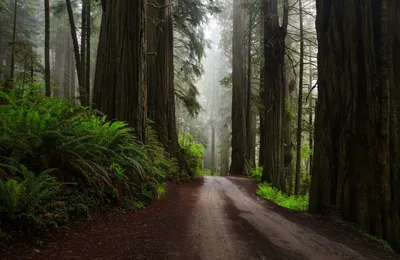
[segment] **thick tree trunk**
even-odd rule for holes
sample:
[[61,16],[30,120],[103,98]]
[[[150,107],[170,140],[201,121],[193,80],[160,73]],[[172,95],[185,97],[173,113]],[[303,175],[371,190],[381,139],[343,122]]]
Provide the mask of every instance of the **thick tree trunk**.
[[398,13],[400,5],[396,0],[366,1],[362,6],[355,0],[327,2],[323,0],[317,0],[317,27],[319,47],[318,58],[319,83],[315,127],[315,143],[309,211],[314,212],[322,211],[332,205],[338,207],[345,220],[354,222],[366,228],[370,234],[388,239],[396,249],[400,251],[400,219],[399,215],[400,201],[399,133],[400,127],[398,120],[400,113],[400,78],[399,74],[400,58],[398,48],[400,23]]
[[148,116],[154,123],[154,127],[158,135],[160,141],[171,156],[177,158],[182,171],[192,175],[196,173],[191,173],[178,142],[178,137],[176,127],[175,104],[174,76],[173,55],[173,41],[172,8],[170,0],[162,0],[152,3],[156,6],[160,5],[160,8],[150,5],[148,15],[148,30],[147,34],[148,40],[148,53],[153,53],[156,55],[149,55],[147,67],[148,79],[147,83],[148,91]]
[[146,55],[146,26],[147,0],[132,1],[130,0],[120,0],[116,2],[109,0],[105,0],[104,5],[106,10],[103,14],[100,34],[94,91],[94,99],[93,106],[107,115],[109,120],[116,119],[128,122],[135,129],[138,139],[146,143],[147,109]]
[[50,13],[49,0],[44,0],[45,21],[45,49],[44,47],[45,53],[45,86],[46,96],[50,97],[51,93],[50,82]]
[[255,161],[255,153],[253,153],[254,147],[253,139],[254,131],[253,127],[252,94],[252,77],[251,79],[252,71],[252,57],[251,53],[252,45],[253,21],[253,14],[249,14],[248,32],[247,55],[247,78],[246,76],[247,81],[246,102],[246,131],[247,137],[246,144],[247,152],[246,150],[247,158],[247,162],[250,168],[252,168],[255,166],[253,162]]
[[283,112],[283,72],[285,48],[285,41],[288,18],[288,2],[284,1],[284,7],[283,22],[282,26],[279,25],[278,4],[278,0],[265,0],[263,3],[264,29],[264,77],[263,88],[261,91],[261,99],[263,103],[263,123],[264,131],[262,143],[264,145],[262,162],[263,170],[262,180],[273,184],[280,189],[284,189],[284,182],[283,173],[284,169],[283,150],[282,118]]
[[233,32],[232,47],[233,55],[232,81],[233,85],[232,90],[232,141],[231,139],[232,151],[230,173],[233,174],[248,175],[249,169],[246,160],[247,156],[246,152],[247,150],[246,146],[247,138],[245,116],[246,118],[246,72],[245,68],[243,43],[244,37],[244,11],[241,5],[241,0],[235,0],[233,10]]
[[300,53],[299,84],[299,88],[298,103],[297,134],[296,143],[297,141],[296,152],[296,173],[295,186],[295,190],[294,195],[298,195],[300,191],[301,171],[301,156],[302,134],[302,126],[303,104],[303,85],[304,63],[304,40],[303,23],[302,4],[302,0],[298,0],[299,6],[299,11],[300,33]]

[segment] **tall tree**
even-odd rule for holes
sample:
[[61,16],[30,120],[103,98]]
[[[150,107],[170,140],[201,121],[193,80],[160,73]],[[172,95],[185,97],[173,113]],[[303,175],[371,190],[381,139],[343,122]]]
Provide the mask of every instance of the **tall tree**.
[[45,49],[45,84],[46,96],[50,97],[51,93],[50,82],[50,11],[49,0],[44,0],[45,21],[45,46],[44,51]]
[[318,100],[316,108],[314,157],[313,163],[309,210],[316,213],[332,206],[338,207],[345,220],[354,222],[366,228],[372,235],[382,237],[400,251],[400,170],[399,166],[400,158],[399,127],[400,105],[400,53],[398,48],[400,40],[399,0],[366,1],[361,5],[357,0],[333,1],[317,0],[317,30],[319,46],[318,59]]
[[14,80],[15,62],[15,54],[16,36],[17,20],[18,0],[15,0],[14,3],[14,15],[12,40],[13,40],[12,44],[11,59],[10,78],[11,82],[12,81]]
[[80,85],[80,99],[81,105],[86,106],[90,105],[89,104],[89,94],[86,82],[86,53],[87,49],[86,45],[87,41],[86,42],[87,32],[87,10],[88,6],[86,2],[87,1],[82,1],[81,20],[81,32],[80,37],[81,35],[80,56],[80,65],[81,71],[79,71],[81,80]]
[[175,107],[174,69],[173,34],[172,5],[170,0],[149,1],[148,24],[147,39],[148,52],[149,54],[147,68],[148,79],[147,83],[148,91],[148,116],[154,123],[154,127],[158,135],[159,140],[170,154],[178,160],[181,170],[189,173],[189,168],[185,160],[181,149],[179,146],[176,126]]
[[304,63],[304,38],[303,23],[303,19],[302,0],[298,0],[299,8],[299,12],[300,34],[300,59],[299,64],[300,62],[299,75],[299,88],[298,103],[297,134],[296,157],[296,167],[295,190],[295,195],[298,195],[300,190],[301,166],[301,160],[302,130],[302,126],[303,104],[303,85]]
[[[146,42],[147,24],[146,19],[148,4],[147,0],[132,1],[130,0],[120,0],[116,2],[109,0],[103,0],[103,6],[105,11],[103,12],[98,51],[96,66],[96,71],[93,101],[93,106],[107,115],[109,119],[116,119],[126,121],[135,129],[138,139],[143,142],[146,142],[147,115],[147,94],[146,71],[146,57],[147,49]],[[169,115],[169,120],[174,122],[167,122],[175,125],[174,115]]]
[[233,29],[232,50],[233,54],[232,67],[232,85],[233,83],[232,92],[232,138],[231,142],[232,146],[232,151],[230,171],[231,174],[242,174],[247,175],[249,171],[246,160],[247,156],[246,151],[246,143],[247,139],[246,130],[246,120],[244,120],[246,115],[246,74],[244,58],[244,50],[243,46],[244,38],[244,26],[245,28],[244,12],[241,0],[235,0],[233,10]]
[[261,153],[263,157],[261,161],[263,169],[262,180],[273,184],[280,189],[284,189],[284,179],[283,172],[284,168],[283,151],[283,129],[282,125],[284,106],[283,83],[285,44],[285,40],[287,32],[288,18],[288,0],[283,1],[283,9],[282,26],[279,22],[278,5],[278,0],[264,0],[262,8],[263,12],[264,22],[264,72],[262,88],[260,96],[263,104],[263,109],[262,124],[264,133],[261,133],[262,140]]

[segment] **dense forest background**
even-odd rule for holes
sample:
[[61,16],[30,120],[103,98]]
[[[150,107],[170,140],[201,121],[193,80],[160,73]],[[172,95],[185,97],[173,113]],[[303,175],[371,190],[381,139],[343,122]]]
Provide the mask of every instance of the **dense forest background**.
[[0,5],[0,198],[1,236],[7,238],[23,233],[41,232],[48,226],[64,224],[74,218],[112,207],[128,209],[141,209],[166,193],[166,180],[188,181],[198,175],[245,175],[262,181],[258,193],[286,207],[318,213],[337,213],[345,220],[374,236],[387,240],[395,250],[400,250],[400,194],[398,104],[400,54],[396,47],[400,40],[400,5],[397,0],[367,1],[361,6],[358,1],[290,0],[140,0],[136,1],[88,0],[2,0]]

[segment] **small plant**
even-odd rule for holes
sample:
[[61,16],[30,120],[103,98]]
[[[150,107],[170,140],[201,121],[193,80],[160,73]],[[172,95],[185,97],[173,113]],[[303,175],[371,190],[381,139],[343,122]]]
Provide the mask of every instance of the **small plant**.
[[295,210],[303,211],[308,209],[308,195],[304,196],[302,196],[288,195],[281,192],[281,191],[269,184],[264,183],[260,183],[258,187],[257,194],[264,198],[270,200],[283,207]]
[[250,173],[250,177],[259,181],[261,181],[262,174],[263,170],[263,167],[259,166],[257,167],[256,167],[252,169],[251,169]]

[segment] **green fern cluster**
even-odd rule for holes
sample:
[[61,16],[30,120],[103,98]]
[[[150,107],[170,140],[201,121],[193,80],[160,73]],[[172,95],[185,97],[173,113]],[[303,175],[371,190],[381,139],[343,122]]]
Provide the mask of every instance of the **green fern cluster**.
[[138,142],[131,128],[125,122],[115,121],[107,121],[105,117],[99,117],[89,110],[81,107],[76,107],[61,99],[44,97],[40,91],[40,86],[31,86],[22,91],[14,88],[10,93],[0,92],[0,154],[0,213],[1,223],[12,222],[16,225],[58,223],[80,214],[90,214],[91,208],[112,205],[123,207],[140,208],[163,194],[166,174],[177,174],[179,169],[176,160],[170,158],[157,141],[157,137],[153,131],[149,130],[149,142],[145,145]]

